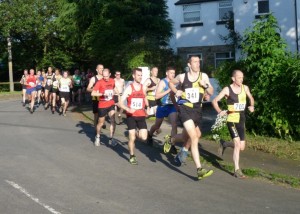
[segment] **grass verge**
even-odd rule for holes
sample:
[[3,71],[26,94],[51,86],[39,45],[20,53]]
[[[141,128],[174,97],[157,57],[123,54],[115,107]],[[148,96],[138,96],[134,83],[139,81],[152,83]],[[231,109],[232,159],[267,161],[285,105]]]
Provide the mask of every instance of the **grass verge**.
[[[291,142],[287,140],[276,138],[261,136],[254,136],[253,134],[247,133],[246,136],[246,141],[247,147],[256,151],[260,151],[274,155],[279,158],[287,159],[292,160],[300,160],[300,141],[293,141]],[[210,133],[204,133],[202,137],[203,138],[207,140],[211,140],[215,141],[212,138],[212,134]]]

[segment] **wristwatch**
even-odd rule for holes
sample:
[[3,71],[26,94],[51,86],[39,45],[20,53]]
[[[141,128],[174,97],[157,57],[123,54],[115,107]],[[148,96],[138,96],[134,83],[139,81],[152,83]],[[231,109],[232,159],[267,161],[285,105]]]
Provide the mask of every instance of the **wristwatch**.
[[207,86],[202,88],[207,89],[209,88],[209,84],[207,84],[205,85]]

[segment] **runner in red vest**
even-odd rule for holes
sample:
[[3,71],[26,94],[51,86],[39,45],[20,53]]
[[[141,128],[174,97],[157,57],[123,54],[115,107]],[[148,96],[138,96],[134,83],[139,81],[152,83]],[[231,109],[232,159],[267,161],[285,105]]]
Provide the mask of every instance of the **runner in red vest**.
[[107,114],[110,118],[110,143],[112,146],[116,146],[117,142],[113,139],[113,137],[115,130],[115,103],[113,98],[114,94],[119,94],[116,87],[115,88],[115,83],[114,79],[110,78],[110,70],[106,68],[103,71],[103,78],[98,81],[95,85],[91,94],[92,96],[99,97],[98,108],[98,113],[99,117],[98,122],[96,128],[95,146],[100,146],[100,137],[101,129],[105,121],[105,117]]
[[[126,111],[127,117],[127,124],[129,132],[129,140],[128,144],[130,156],[129,161],[131,164],[136,165],[138,164],[136,158],[134,154],[135,142],[136,137],[145,142],[147,138],[147,130],[146,117],[147,115],[145,109],[146,106],[149,113],[149,108],[148,101],[146,98],[146,87],[141,84],[142,76],[142,70],[136,67],[133,71],[133,81],[125,90],[120,100],[119,98],[119,106]],[[124,103],[127,102],[127,105]],[[138,129],[138,131],[135,130]]]
[[30,113],[32,114],[34,110],[33,108],[34,108],[35,99],[36,93],[36,77],[34,73],[35,72],[34,69],[30,69],[29,75],[26,78],[26,84],[25,82],[26,88],[26,94],[28,95],[28,99],[30,102]]

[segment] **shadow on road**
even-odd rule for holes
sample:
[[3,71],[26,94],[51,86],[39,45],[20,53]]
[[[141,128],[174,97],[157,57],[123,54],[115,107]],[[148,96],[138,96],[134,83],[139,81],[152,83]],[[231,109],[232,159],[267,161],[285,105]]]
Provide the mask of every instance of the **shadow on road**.
[[76,127],[78,127],[81,129],[77,132],[80,134],[85,134],[90,140],[90,142],[94,142],[95,136],[95,131],[94,127],[91,123],[87,122],[89,123],[83,121],[79,121],[76,125]]
[[192,180],[196,181],[198,180],[197,178],[185,173],[180,170],[174,161],[174,157],[170,154],[167,154],[168,161],[167,161],[162,158],[162,152],[156,150],[158,150],[158,149],[154,147],[150,147],[144,143],[142,142],[137,141],[136,144],[136,149],[140,150],[143,153],[148,157],[150,161],[155,162],[160,162],[170,169],[175,171],[191,179]]
[[224,168],[223,165],[220,164],[220,161],[223,161],[223,159],[210,152],[206,150],[201,147],[201,143],[199,147],[200,156],[203,157],[204,160],[210,163],[215,167],[231,175],[233,175],[233,173]]

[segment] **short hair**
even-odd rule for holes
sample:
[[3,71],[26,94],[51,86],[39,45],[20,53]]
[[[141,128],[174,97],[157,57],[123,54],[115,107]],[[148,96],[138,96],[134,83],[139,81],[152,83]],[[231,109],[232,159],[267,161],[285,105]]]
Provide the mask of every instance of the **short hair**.
[[233,77],[235,77],[236,73],[240,72],[243,73],[241,70],[235,69],[234,71],[233,69],[232,76]]
[[171,66],[168,66],[166,69],[166,71],[172,70],[176,70],[175,67]]
[[142,69],[140,68],[134,68],[132,72],[134,74],[136,74],[137,70],[138,71],[142,72]]
[[196,57],[200,58],[199,59],[201,58],[197,55],[189,55],[188,59],[188,63],[191,63],[191,58]]

